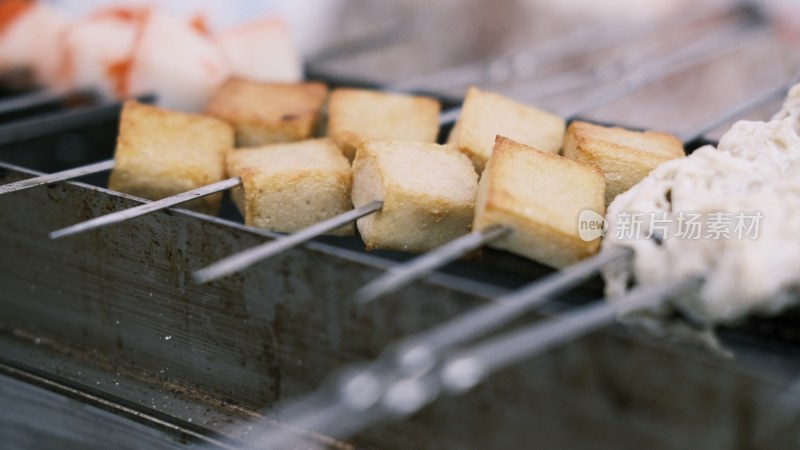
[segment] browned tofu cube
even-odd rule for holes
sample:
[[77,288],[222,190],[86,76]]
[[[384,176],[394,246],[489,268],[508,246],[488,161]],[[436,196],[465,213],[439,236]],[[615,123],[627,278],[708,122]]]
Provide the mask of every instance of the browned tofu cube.
[[511,226],[511,232],[490,245],[509,251],[557,268],[569,265],[596,252],[599,247],[600,239],[585,241],[579,236],[578,219],[582,211],[587,209],[601,215],[605,213],[604,193],[605,189],[605,180],[601,171],[593,166],[579,163],[550,152],[544,152],[499,136],[493,152],[481,177],[473,229],[480,230],[496,225]]
[[334,90],[330,97],[328,108],[328,134],[340,147],[349,160],[354,160],[357,145],[364,140],[404,141],[434,143],[438,134],[440,105],[438,101],[428,97],[404,95],[362,89],[340,88]]
[[[241,176],[244,188],[233,192],[235,201],[244,215],[246,224],[274,231],[291,233],[352,209],[351,192],[352,177],[350,164],[336,145],[328,139],[316,139],[297,142],[276,144],[256,148],[238,149],[229,152],[227,159],[228,170],[231,176]],[[331,234],[351,236],[354,232],[354,224],[335,229]]]
[[638,132],[616,127],[607,127],[574,120],[570,125],[564,138],[563,155],[578,162],[590,164],[599,168],[604,172],[607,184],[605,201],[607,205],[619,194],[626,191],[643,179],[652,170],[665,161],[685,157],[682,141],[670,134],[653,131]]
[[327,97],[327,88],[324,84],[316,82],[296,83],[265,83],[239,79],[230,79],[217,89],[206,108],[207,113],[231,123],[236,129],[236,147],[249,147],[308,139],[315,133],[323,105]]
[[[234,135],[232,127],[224,121],[208,116],[178,112],[143,104],[130,100],[125,103],[122,110],[115,156],[115,166],[110,177],[109,188],[151,200],[156,200],[198,188],[225,179],[224,155],[234,145]],[[187,203],[185,207],[212,214],[218,213],[222,194],[215,194]]]
[[392,141],[367,141],[360,144],[353,167],[354,180],[352,196],[353,204],[358,207],[375,200],[382,200],[384,204],[381,211],[359,219],[356,225],[368,249],[386,249],[413,252],[423,252],[439,246],[468,232],[472,220],[477,189],[477,176],[469,159],[449,145]]
[[451,132],[448,141],[456,146],[472,160],[478,173],[482,172],[494,146],[496,136],[501,135],[520,143],[532,146],[542,151],[559,153],[563,139],[566,124],[560,117],[494,93],[482,91],[474,87],[470,87],[465,98],[459,118]]

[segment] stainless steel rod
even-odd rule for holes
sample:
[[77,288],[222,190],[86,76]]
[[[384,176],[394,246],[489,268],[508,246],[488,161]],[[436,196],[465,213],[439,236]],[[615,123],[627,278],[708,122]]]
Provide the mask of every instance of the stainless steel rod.
[[456,122],[462,110],[461,106],[447,110],[441,113],[439,120],[439,125],[444,126],[452,124]]
[[585,307],[559,315],[542,323],[537,323],[493,338],[460,352],[445,363],[442,372],[444,388],[459,391],[471,388],[491,374],[505,367],[512,365],[613,323],[620,316],[637,310],[655,307],[681,294],[697,288],[702,281],[697,278],[688,278],[635,291],[614,303],[600,299]]
[[59,92],[51,90],[46,90],[42,91],[35,91],[31,93],[21,94],[0,101],[0,115],[10,114],[51,105],[63,104],[67,102],[71,99],[86,98],[95,98],[97,94],[89,90],[70,92]]
[[415,280],[422,277],[447,264],[511,232],[511,228],[504,226],[494,226],[483,230],[475,231],[451,241],[406,263],[397,265],[391,268],[381,276],[374,280],[357,291],[354,297],[356,302],[363,305],[372,301],[379,297],[395,291]]
[[349,223],[359,218],[379,211],[383,206],[383,202],[375,200],[367,204],[312,225],[296,232],[235,254],[225,258],[203,269],[196,271],[193,276],[195,281],[202,284],[234,273],[312,239]]
[[87,175],[109,170],[114,167],[115,161],[111,159],[63,171],[31,178],[7,184],[0,186],[0,195],[35,187],[72,179]]
[[[0,145],[45,136],[86,126],[111,121],[116,121],[122,108],[122,102],[111,102],[103,104],[49,113],[15,121],[0,125]],[[145,95],[137,98],[144,102],[152,101],[152,95]]]
[[585,281],[596,274],[608,264],[625,262],[633,255],[629,249],[615,248],[608,250],[539,279],[522,288],[503,296],[499,297],[489,304],[479,307],[431,329],[409,338],[404,344],[399,359],[403,363],[414,364],[418,361],[427,364],[424,360],[430,355],[434,355],[446,349],[464,342],[470,341],[499,328],[526,313],[531,311],[545,303],[555,296]]
[[234,177],[199,188],[162,199],[137,206],[98,217],[49,233],[49,237],[52,239],[62,238],[112,224],[124,221],[196,199],[227,190],[241,185],[241,179],[238,177]]

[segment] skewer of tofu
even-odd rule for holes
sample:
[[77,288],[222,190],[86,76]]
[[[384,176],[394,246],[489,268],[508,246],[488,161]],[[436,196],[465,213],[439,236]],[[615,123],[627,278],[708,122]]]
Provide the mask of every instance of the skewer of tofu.
[[[456,125],[447,145],[374,140],[377,127],[361,118],[366,114],[373,116],[374,102],[362,95],[352,96],[350,90],[342,93],[356,103],[366,105],[360,114],[341,114],[334,94],[331,102],[330,135],[346,148],[353,147],[352,141],[358,142],[353,169],[353,204],[358,208],[380,200],[381,210],[357,220],[359,231],[368,249],[384,249],[423,253],[466,233],[472,221],[477,193],[477,176],[491,152],[496,130],[557,153],[564,133],[565,122],[556,116],[495,94],[471,88],[464,102],[461,119]],[[312,236],[310,230],[303,230],[304,238],[286,237],[289,241],[276,240],[221,260],[195,273],[197,282],[207,282],[245,268],[254,263],[274,255]],[[431,127],[426,131],[418,126],[417,139],[434,140],[438,127]],[[434,123],[435,117],[432,111],[416,117],[426,119],[417,125]],[[430,108],[419,102],[413,109]]]
[[[496,134],[503,134],[536,147],[558,153],[564,136],[564,121],[556,116],[493,93],[470,88],[460,111],[461,115],[450,135],[449,142],[470,157],[479,174],[491,154]],[[683,155],[683,146],[676,138],[660,133],[641,133],[627,130],[611,129],[576,123],[568,132],[581,140],[574,158],[596,160],[607,173],[611,192],[617,192],[632,185],[660,162]],[[398,266],[359,293],[359,300],[365,302],[383,294],[506,235],[510,229],[502,226],[485,226],[436,251],[422,256],[407,266]],[[196,282],[206,282],[231,274],[309,240],[341,223],[333,221],[311,229],[302,230],[302,234],[278,239],[227,257],[195,273]],[[421,237],[411,214],[406,214],[395,220],[394,233],[386,233],[372,226],[383,213],[359,219],[359,228],[368,247],[421,252],[435,248],[430,242],[421,245],[417,242]],[[387,187],[372,183],[372,195],[354,194],[354,205],[361,208],[368,202],[379,200],[387,193]],[[361,164],[357,162],[354,166],[354,179],[359,180],[369,177],[366,171],[373,164]],[[574,230],[574,224],[567,226],[575,217],[565,217],[565,230]],[[454,238],[467,232],[466,227],[460,231],[447,230]],[[757,105],[770,99],[775,94],[770,91],[769,96],[761,96]],[[387,181],[391,188],[401,188],[402,183]],[[378,235],[378,244],[370,243],[369,236]],[[397,161],[391,164],[383,163],[380,167],[397,166]],[[353,126],[359,126],[361,121],[353,119]],[[530,127],[531,122],[541,126]],[[402,230],[414,230],[411,234]],[[603,212],[596,206],[598,214]],[[412,219],[404,222],[403,217]],[[522,177],[529,183],[529,177]]]
[[120,128],[109,188],[157,201],[100,217],[50,233],[51,239],[59,238],[125,220],[181,203],[191,202],[188,206],[201,212],[214,213],[219,209],[221,198],[218,192],[241,184],[238,178],[225,179],[224,154],[233,147],[234,137],[233,128],[227,123],[212,117],[172,111],[128,100],[123,107],[120,119]]
[[[570,126],[564,139],[563,155],[578,162],[588,163],[602,169],[606,179],[605,205],[609,204],[614,198],[634,185],[660,164],[683,156],[683,146],[677,138],[663,133],[651,132],[640,132],[599,126],[574,120]],[[513,228],[495,220],[484,221],[480,216],[486,212],[478,207],[473,232],[409,262],[392,267],[383,275],[357,291],[355,297],[357,302],[364,304],[398,289],[486,245],[490,245],[510,233]],[[683,135],[686,142],[692,142],[704,134],[785,93],[790,85],[782,85],[755,98],[704,125]],[[526,254],[520,250],[526,248],[526,242],[518,241],[505,248],[548,265],[558,267],[560,263],[547,255]],[[582,212],[585,219],[591,219],[591,214],[583,212],[586,207],[573,207],[571,221],[566,232],[572,231],[573,238],[580,239],[577,220]],[[513,192],[527,188],[511,184],[504,188]],[[537,192],[533,182],[529,180],[527,190]],[[552,205],[559,205],[564,203],[553,198]],[[502,195],[496,203],[508,202]],[[548,201],[546,194],[538,197]]]
[[[123,113],[115,167],[110,186],[133,194],[160,200],[155,203],[113,213],[52,232],[50,238],[59,238],[125,220],[192,200],[209,196],[202,211],[215,212],[220,205],[218,193],[241,185],[244,176],[252,189],[259,178],[252,172],[264,169],[264,158],[252,168],[244,166],[242,174],[237,169],[225,180],[225,155],[233,146],[234,128],[237,141],[245,145],[309,138],[315,127],[325,98],[325,87],[317,83],[290,86],[258,85],[234,79],[224,85],[209,105],[209,113],[233,123],[234,127],[216,118],[176,112],[130,103]],[[357,139],[360,132],[378,137],[420,139],[417,130],[422,129],[432,142],[438,130],[438,102],[427,98],[367,91],[346,90],[340,93],[345,99],[344,106],[332,96],[330,105],[342,109],[334,117],[343,116],[331,133],[334,143]],[[193,132],[187,125],[216,123],[228,129],[224,142],[200,139],[202,131]],[[195,164],[197,159],[188,157],[194,147],[204,149],[206,158],[199,167],[204,177],[186,176],[185,166]],[[258,97],[283,99],[254,111],[251,100]],[[362,114],[370,114],[372,122],[368,128],[362,124],[360,129],[349,123]],[[148,164],[161,160],[157,166],[164,170],[174,169],[172,173],[166,172],[155,177],[147,171]],[[176,144],[187,152],[182,155],[168,149]],[[422,123],[415,111],[420,109],[428,113]],[[238,150],[229,155],[235,159],[249,153]],[[273,148],[265,146],[250,152],[273,152]],[[290,171],[290,166],[304,163],[295,157],[294,162],[285,168]],[[365,93],[371,102],[364,103]],[[217,183],[207,187],[209,181]],[[230,169],[239,166],[231,163]]]
[[[202,283],[233,273],[261,260],[360,218],[359,230],[369,248],[386,248],[404,246],[406,250],[421,252],[431,248],[431,243],[454,237],[465,230],[471,217],[477,185],[477,176],[468,158],[451,146],[434,144],[439,126],[439,104],[431,99],[363,90],[344,89],[333,91],[329,106],[329,137],[349,158],[354,156],[351,200],[355,209],[302,229],[293,234],[231,256],[194,273],[195,280]],[[426,228],[427,233],[408,236],[409,222]]]

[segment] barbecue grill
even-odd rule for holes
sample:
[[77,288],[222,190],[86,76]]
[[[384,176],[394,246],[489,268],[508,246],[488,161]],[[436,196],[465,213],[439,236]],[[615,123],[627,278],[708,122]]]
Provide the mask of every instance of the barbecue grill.
[[[349,300],[357,289],[409,255],[389,252],[365,252],[358,238],[319,238],[230,277],[201,286],[192,282],[191,273],[223,257],[279,236],[243,225],[234,207],[227,202],[219,218],[174,208],[59,241],[46,239],[49,231],[142,203],[140,199],[106,189],[107,175],[97,175],[0,196],[0,402],[0,447],[175,448],[204,444],[225,449],[246,445],[252,430],[283,429],[280,405],[317,388],[331,373],[351,364],[374,358],[399,337],[425,330],[549,273],[549,269],[519,257],[488,249],[476,260],[458,262],[375,303],[360,307]],[[723,342],[737,356],[732,360],[709,354],[706,350],[615,326],[503,371],[463,396],[443,398],[416,415],[363,430],[347,443],[305,430],[311,442],[335,448],[602,448],[792,448],[800,445],[794,428],[799,413],[780,406],[800,370],[796,312],[776,318],[755,318],[742,325],[719,331]],[[83,93],[67,96],[36,92],[10,96],[0,102],[0,185],[112,157],[120,105]],[[718,64],[766,47],[760,40],[723,44],[686,56],[696,62],[659,77],[648,75],[642,83],[617,84],[619,100],[584,113],[589,118],[623,125],[648,126],[634,119],[659,118],[658,107],[645,114],[629,110],[631,102],[644,108],[653,91],[668,89],[677,77]],[[779,102],[773,87],[784,84],[800,65],[797,57],[778,79],[750,78],[741,95],[753,102],[735,115],[766,118]],[[719,135],[717,130],[704,130],[737,101],[684,114],[674,130],[687,140],[688,151]],[[602,296],[602,283],[595,278],[520,320],[530,322]],[[317,71],[313,76],[335,84],[364,84]],[[446,107],[458,104],[444,97]]]

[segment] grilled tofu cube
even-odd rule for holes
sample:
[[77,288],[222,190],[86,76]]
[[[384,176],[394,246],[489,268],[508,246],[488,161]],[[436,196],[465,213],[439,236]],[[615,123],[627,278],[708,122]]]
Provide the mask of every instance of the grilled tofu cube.
[[595,167],[582,164],[549,152],[543,152],[503,137],[498,137],[493,152],[481,177],[473,229],[482,230],[494,225],[511,226],[512,232],[494,242],[491,246],[513,252],[547,265],[561,268],[597,252],[601,240],[583,241],[579,235],[579,216],[583,210],[589,209],[602,216],[605,212],[604,196],[605,190],[605,180],[601,171]]
[[[238,149],[228,152],[227,166],[230,176],[241,176],[243,184],[243,191],[234,192],[234,198],[245,218],[246,224],[274,231],[291,233],[352,209],[350,195],[352,176],[350,165],[337,146],[328,139],[316,139],[297,142],[276,144],[256,148]],[[350,224],[335,230],[331,234],[351,236],[354,232],[354,225]]]
[[322,83],[313,82],[288,84],[282,83],[264,83],[240,79],[230,79],[217,90],[206,108],[208,114],[225,120],[234,125],[236,132],[236,147],[253,147],[276,143],[302,140],[310,138],[316,129],[324,102],[327,96],[327,87]]
[[[149,199],[156,200],[201,187],[225,179],[225,153],[234,145],[234,132],[230,125],[216,118],[167,110],[129,100],[123,105],[115,156],[115,165],[108,184],[111,189]],[[218,213],[222,194],[215,194],[187,203],[185,207],[212,214]]]
[[616,127],[606,127],[578,121],[572,121],[564,138],[563,155],[578,162],[591,164],[599,168],[604,172],[607,183],[605,201],[607,205],[619,194],[626,191],[643,179],[649,172],[665,161],[685,156],[682,142],[676,137],[670,134],[653,131],[638,132]]
[[356,148],[362,140],[410,141],[426,143],[434,143],[438,134],[440,105],[437,100],[427,97],[396,94],[360,89],[340,88],[334,90],[330,97],[328,108],[328,134],[340,147],[349,160],[354,160]]
[[449,145],[392,141],[368,141],[360,143],[353,167],[354,179],[352,196],[354,205],[358,207],[375,200],[384,201],[382,210],[358,220],[357,227],[368,249],[386,249],[413,252],[422,252],[432,249],[468,232],[472,220],[477,189],[477,176],[469,159]]
[[447,141],[455,145],[472,160],[478,173],[482,172],[495,144],[496,135],[501,135],[520,143],[532,146],[542,151],[558,153],[561,147],[566,126],[564,121],[558,116],[515,101],[498,94],[482,91],[474,87],[470,87],[465,98],[460,115]]

